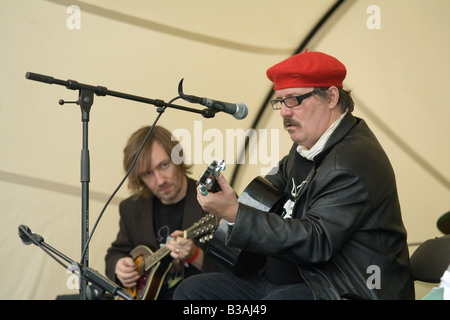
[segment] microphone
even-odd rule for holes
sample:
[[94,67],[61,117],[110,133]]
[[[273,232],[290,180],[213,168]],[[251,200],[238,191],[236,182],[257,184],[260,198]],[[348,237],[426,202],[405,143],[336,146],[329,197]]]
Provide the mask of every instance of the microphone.
[[209,108],[215,111],[221,111],[231,115],[235,118],[239,120],[243,119],[247,116],[248,112],[248,108],[246,106],[243,102],[235,103],[231,103],[214,100],[207,98],[199,97],[191,95],[187,95],[183,94],[182,89],[182,84],[184,79],[182,79],[179,84],[178,91],[181,98],[189,102],[194,103],[200,104]]
[[437,226],[439,230],[443,233],[447,235],[450,234],[450,211],[440,217],[437,222]]
[[239,120],[244,119],[247,115],[248,114],[248,110],[245,104],[241,102],[239,102],[234,104],[210,99],[206,98],[200,98],[202,99],[200,103],[200,104],[209,108],[215,111],[221,111],[231,115],[235,118]]
[[20,225],[18,228],[19,233],[18,233],[21,240],[24,245],[28,245],[32,243],[36,243],[35,244],[39,243],[43,241],[43,237],[39,235],[33,233],[29,227],[24,225]]

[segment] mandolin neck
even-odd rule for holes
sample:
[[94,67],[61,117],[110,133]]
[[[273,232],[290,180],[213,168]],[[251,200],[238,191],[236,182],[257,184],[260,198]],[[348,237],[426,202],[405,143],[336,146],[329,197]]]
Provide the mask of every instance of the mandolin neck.
[[170,253],[170,248],[169,250],[166,246],[162,247],[144,260],[144,268],[145,272],[149,270],[150,269],[161,260]]

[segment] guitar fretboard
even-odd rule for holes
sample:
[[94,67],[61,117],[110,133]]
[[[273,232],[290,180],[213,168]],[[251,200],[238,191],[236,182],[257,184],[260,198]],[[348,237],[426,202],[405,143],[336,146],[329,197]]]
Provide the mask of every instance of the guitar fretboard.
[[170,253],[170,249],[169,249],[166,247],[161,247],[160,249],[155,252],[150,256],[143,260],[142,262],[144,265],[144,270],[147,271],[151,268],[158,262]]
[[[185,238],[196,238],[207,233],[212,231],[214,228],[214,223],[207,223],[215,218],[212,214],[208,214],[201,219],[196,223],[189,228],[185,230]],[[139,267],[142,267],[143,263],[143,270],[147,271],[160,261],[162,259],[169,254],[171,250],[164,246],[159,249],[151,255],[144,259]]]

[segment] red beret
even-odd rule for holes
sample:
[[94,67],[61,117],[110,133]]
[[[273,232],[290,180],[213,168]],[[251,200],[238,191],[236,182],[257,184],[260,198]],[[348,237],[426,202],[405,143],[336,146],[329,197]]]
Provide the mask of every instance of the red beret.
[[342,63],[332,56],[319,52],[310,52],[306,51],[295,55],[273,66],[267,70],[267,76],[274,84],[274,90],[278,90],[287,88],[306,87],[323,87],[334,86],[342,88],[346,73],[346,68]]

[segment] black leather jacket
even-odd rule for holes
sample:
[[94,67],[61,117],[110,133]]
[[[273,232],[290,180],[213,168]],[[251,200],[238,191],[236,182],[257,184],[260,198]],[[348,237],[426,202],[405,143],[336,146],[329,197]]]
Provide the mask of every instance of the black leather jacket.
[[[267,256],[272,256],[297,264],[300,273],[311,289],[316,299],[414,299],[414,286],[410,269],[408,248],[406,241],[406,231],[403,225],[393,169],[385,153],[376,138],[363,120],[355,117],[349,113],[344,118],[332,135],[323,151],[314,158],[311,174],[302,192],[297,196],[293,210],[293,219],[284,219],[274,213],[264,213],[241,203],[233,229],[229,232],[228,245],[244,249]],[[281,160],[277,174],[266,177],[279,189],[284,191],[290,182],[293,166],[300,165],[295,145],[288,155]]]

